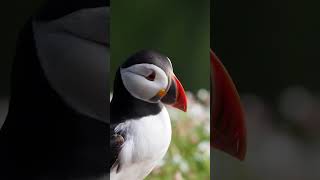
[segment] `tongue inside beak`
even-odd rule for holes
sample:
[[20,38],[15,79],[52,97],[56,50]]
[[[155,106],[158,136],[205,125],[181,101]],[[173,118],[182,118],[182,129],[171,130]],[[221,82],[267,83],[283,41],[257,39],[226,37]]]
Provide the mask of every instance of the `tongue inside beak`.
[[185,112],[187,111],[187,99],[184,88],[183,87],[181,83],[175,75],[173,75],[173,81],[175,82],[176,86],[176,90],[177,92],[176,97],[176,101],[172,106]]
[[213,52],[211,50],[210,56],[212,72],[211,77],[211,132],[211,145],[216,148],[225,152],[241,160],[245,159],[246,149],[246,133],[244,119],[244,115],[239,96],[236,89],[234,84],[231,78],[226,70],[223,65]]

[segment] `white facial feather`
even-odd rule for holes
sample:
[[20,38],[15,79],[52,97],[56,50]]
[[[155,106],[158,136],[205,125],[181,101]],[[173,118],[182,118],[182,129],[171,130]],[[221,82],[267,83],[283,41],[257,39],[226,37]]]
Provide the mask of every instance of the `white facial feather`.
[[[157,95],[160,90],[163,89],[167,89],[167,88],[169,81],[167,76],[165,72],[160,68],[152,64],[137,64],[126,68],[122,68],[120,71],[122,80],[125,87],[131,95],[138,99],[152,103],[155,103],[150,101],[150,99]],[[148,80],[146,77],[152,73],[153,71],[155,74],[155,79],[152,81]]]
[[109,63],[109,48],[103,44],[108,44],[109,40],[107,31],[109,27],[108,19],[110,10],[106,7],[99,7],[90,9],[80,10],[56,20],[47,22],[37,21],[33,21],[33,28],[36,48],[40,63],[47,79],[51,86],[62,98],[69,106],[80,113],[107,123],[109,119],[106,109],[109,103],[108,91],[109,91],[107,74]]

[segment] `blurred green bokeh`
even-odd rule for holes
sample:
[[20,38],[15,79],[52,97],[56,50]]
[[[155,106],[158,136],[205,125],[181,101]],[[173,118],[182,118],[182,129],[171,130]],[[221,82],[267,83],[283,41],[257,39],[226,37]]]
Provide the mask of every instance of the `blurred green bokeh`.
[[9,1],[4,1],[1,6],[2,8],[0,12],[0,20],[1,24],[0,33],[0,37],[1,41],[0,46],[0,58],[1,56],[0,63],[0,97],[4,97],[9,95],[9,86],[11,67],[15,53],[17,37],[22,28],[27,21],[41,5],[45,0],[32,0],[32,2],[28,1],[14,0]]
[[209,0],[201,1],[166,0],[158,1],[141,0],[137,1],[112,0],[111,3],[111,76],[113,78],[118,66],[130,56],[137,51],[144,49],[151,49],[156,50],[168,56],[171,60],[174,66],[175,73],[179,78],[186,89],[194,91],[200,88],[209,88],[209,45],[210,41],[209,10]]

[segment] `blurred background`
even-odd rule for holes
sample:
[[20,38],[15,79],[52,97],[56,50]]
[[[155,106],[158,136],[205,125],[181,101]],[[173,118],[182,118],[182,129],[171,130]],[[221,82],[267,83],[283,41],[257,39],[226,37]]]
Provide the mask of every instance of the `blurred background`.
[[132,1],[114,0],[111,4],[111,79],[113,79],[116,71],[121,64],[131,55],[136,52],[143,49],[151,49],[156,50],[164,54],[170,58],[174,67],[174,71],[188,93],[189,102],[188,113],[185,113],[169,108],[173,129],[173,137],[171,145],[166,157],[147,179],[152,180],[181,180],[185,179],[196,180],[206,180],[210,179],[210,162],[209,158],[210,154],[209,138],[210,136],[209,99],[209,76],[210,72],[209,63],[210,27],[209,21],[210,17],[209,8],[209,0],[201,1],[168,0],[156,1],[144,0]]
[[320,179],[320,126],[320,84],[318,80],[320,76],[319,70],[320,60],[319,46],[320,38],[320,20],[319,1],[300,1],[294,0],[288,1],[266,0],[259,1],[251,0],[213,0],[211,7],[211,45],[225,65],[233,78],[240,92],[247,118],[248,140],[248,147],[247,158],[243,163],[215,150],[211,155],[212,159],[213,178],[219,180],[281,180],[285,179],[296,180],[316,180]]
[[8,106],[8,99],[10,91],[10,79],[11,65],[13,61],[15,53],[16,43],[17,38],[19,32],[26,22],[34,13],[38,8],[45,0],[33,0],[32,2],[26,1],[12,0],[10,1],[4,1],[1,6],[0,17],[0,21],[2,24],[0,30],[0,37],[1,41],[0,46],[1,50],[0,51],[0,97],[0,127],[1,127],[5,118]]
[[113,0],[111,7],[111,60],[111,74],[114,78],[115,70],[131,55],[136,52],[143,49],[151,49],[156,50],[168,56],[171,60],[173,64],[175,72],[187,90],[197,91],[200,88],[209,88],[208,79],[209,81],[209,61],[207,61],[209,56],[207,50],[209,47],[210,38],[209,11],[209,0],[198,2],[186,2],[182,0],[169,0],[155,1],[143,0],[133,1]]

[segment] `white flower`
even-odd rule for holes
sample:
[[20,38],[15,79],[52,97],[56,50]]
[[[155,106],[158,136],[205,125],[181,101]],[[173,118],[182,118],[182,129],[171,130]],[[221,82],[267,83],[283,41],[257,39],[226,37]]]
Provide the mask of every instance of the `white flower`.
[[178,164],[180,164],[183,160],[180,154],[174,154],[172,159],[173,163]]
[[199,143],[197,149],[198,147],[198,151],[203,154],[209,157],[210,155],[210,142],[208,141],[203,141]]
[[183,160],[180,164],[179,167],[180,170],[185,173],[189,171],[190,167],[189,169],[189,166],[187,162]]
[[210,94],[208,90],[204,89],[200,89],[197,93],[197,96],[199,99],[200,100],[203,102],[208,102],[206,101],[210,100]]

